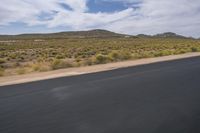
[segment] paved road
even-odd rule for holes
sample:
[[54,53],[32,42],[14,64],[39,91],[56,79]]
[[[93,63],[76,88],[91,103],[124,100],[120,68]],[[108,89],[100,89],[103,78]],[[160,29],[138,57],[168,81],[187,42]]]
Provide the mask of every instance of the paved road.
[[193,58],[175,61],[159,63],[104,72],[93,74],[62,78],[10,86],[0,87],[0,133],[200,133],[200,56]]

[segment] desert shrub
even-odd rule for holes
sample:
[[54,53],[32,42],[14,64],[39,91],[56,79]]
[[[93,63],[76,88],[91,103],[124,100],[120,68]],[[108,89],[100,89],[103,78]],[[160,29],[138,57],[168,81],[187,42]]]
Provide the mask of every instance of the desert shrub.
[[136,55],[135,53],[134,58],[139,58],[139,59],[143,58],[147,58],[152,57],[152,56],[153,55],[148,52],[142,52],[137,54]]
[[20,67],[22,65],[18,62],[14,62],[12,65],[13,68],[18,67]]
[[81,60],[81,58],[77,58],[75,59],[78,64]]
[[63,68],[72,67],[72,64],[66,61],[58,59],[54,59],[51,63],[51,68],[54,70]]
[[121,52],[120,53],[120,58],[119,56],[120,60],[127,60],[131,58],[132,56],[130,52],[127,52],[123,51]]
[[23,62],[25,58],[23,56],[19,56],[17,60],[20,62]]
[[198,52],[198,48],[194,47],[192,47],[191,50],[193,52]]
[[106,63],[108,59],[108,57],[106,55],[98,54],[95,56],[95,61],[94,62],[98,64]]
[[4,76],[5,69],[4,71],[4,69],[0,67],[0,76]]
[[39,71],[40,69],[40,65],[36,64],[33,64],[32,67],[33,71]]
[[115,61],[119,59],[120,57],[119,52],[117,51],[112,51],[112,52],[108,54],[109,59]]
[[167,50],[162,50],[164,51],[155,52],[154,55],[156,57],[164,56],[171,55],[173,53],[171,51]]
[[64,59],[66,57],[64,55],[60,54],[61,55],[56,55],[56,59]]
[[2,58],[0,58],[0,64],[2,64],[6,62],[6,60]]
[[177,50],[173,53],[178,54],[183,54],[187,52],[187,50],[185,49],[181,49]]
[[163,53],[161,52],[156,52],[155,51],[154,56],[157,57],[163,56]]
[[77,67],[84,66],[90,66],[97,63],[95,61],[97,60],[94,58],[88,58],[83,60],[82,60],[79,62],[75,62],[73,66]]
[[15,54],[11,54],[8,56],[12,59],[16,59],[17,57],[17,55]]
[[46,60],[44,58],[40,57],[38,59],[37,57],[37,62],[44,62]]
[[131,58],[132,58],[132,56],[130,52],[122,51],[112,51],[112,52],[108,54],[108,58],[110,61],[114,61],[127,60]]
[[46,71],[51,70],[51,69],[48,63],[42,62],[44,63],[36,63],[31,65],[33,71],[45,72]]
[[21,75],[26,73],[26,69],[24,68],[18,68],[16,71],[17,74]]
[[162,52],[163,56],[165,56],[173,54],[171,51],[167,50],[163,50]]
[[91,66],[93,64],[92,59],[88,58],[90,59],[85,59],[87,60],[83,61],[83,65],[86,66]]

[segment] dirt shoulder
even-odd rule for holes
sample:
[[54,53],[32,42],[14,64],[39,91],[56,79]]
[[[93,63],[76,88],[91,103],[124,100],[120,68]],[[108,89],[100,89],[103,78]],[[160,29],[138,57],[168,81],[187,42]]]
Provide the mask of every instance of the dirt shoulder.
[[143,65],[148,64],[159,62],[175,60],[180,59],[193,57],[200,56],[200,55],[199,51],[198,53],[190,53],[179,55],[163,56],[165,57],[150,58],[135,60],[127,61],[112,63],[98,65],[83,67],[75,68],[71,68],[56,70],[54,71],[33,73],[24,75],[11,76],[3,77],[0,78],[0,86],[10,85],[17,84],[25,83],[35,81],[50,79],[62,77],[78,75],[98,72],[110,70],[122,68],[133,66]]

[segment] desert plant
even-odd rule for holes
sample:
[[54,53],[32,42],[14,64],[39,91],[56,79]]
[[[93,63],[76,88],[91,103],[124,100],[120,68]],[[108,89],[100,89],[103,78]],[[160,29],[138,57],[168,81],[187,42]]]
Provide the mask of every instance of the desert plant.
[[4,71],[4,69],[0,67],[0,76],[4,76],[5,69]]
[[131,58],[131,53],[129,52],[124,51],[120,52],[120,59],[123,60],[127,60]]
[[51,68],[54,70],[62,68],[65,68],[72,67],[72,64],[66,61],[59,59],[54,59],[51,63]]
[[6,60],[2,58],[0,58],[0,64],[2,64],[6,62]]
[[61,55],[56,55],[56,59],[64,59],[66,57],[64,55],[60,54]]
[[120,57],[119,52],[117,51],[112,51],[112,52],[108,54],[109,59],[113,61],[115,61],[119,59]]
[[83,61],[83,65],[87,66],[91,66],[93,63],[91,58],[88,58],[90,59],[85,59],[87,60]]
[[194,47],[192,47],[191,50],[193,52],[198,52],[198,48]]
[[42,62],[38,63],[35,63],[31,65],[33,71],[45,72],[46,71],[51,70],[50,65],[49,63],[44,62],[40,63]]
[[17,74],[21,75],[26,73],[26,69],[24,68],[19,68],[16,70]]
[[165,56],[173,54],[171,53],[173,52],[166,50],[162,50],[164,51],[155,52],[154,55],[156,57]]
[[94,61],[98,64],[106,63],[106,62],[108,58],[106,55],[99,54],[98,53],[95,57],[96,60]]

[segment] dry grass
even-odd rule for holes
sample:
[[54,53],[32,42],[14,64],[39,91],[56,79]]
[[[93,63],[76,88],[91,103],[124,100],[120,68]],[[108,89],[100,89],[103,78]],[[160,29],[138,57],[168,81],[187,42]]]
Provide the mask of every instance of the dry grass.
[[63,68],[85,66],[104,63],[135,59],[164,56],[169,55],[173,55],[185,53],[190,52],[196,52],[200,51],[200,41],[192,39],[160,38],[97,38],[70,38],[66,39],[45,39],[42,41],[34,41],[33,39],[19,40],[15,41],[12,43],[5,41],[0,41],[0,67],[4,70],[0,70],[0,76],[8,75],[29,73],[35,71],[40,72],[54,70]]

